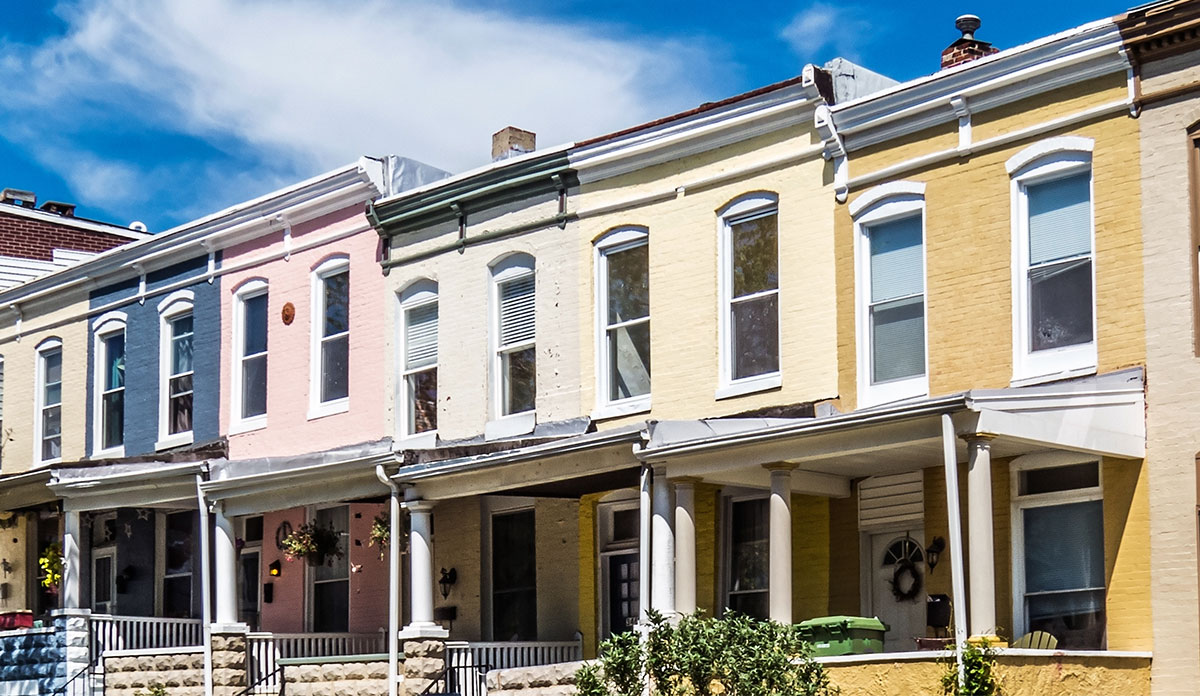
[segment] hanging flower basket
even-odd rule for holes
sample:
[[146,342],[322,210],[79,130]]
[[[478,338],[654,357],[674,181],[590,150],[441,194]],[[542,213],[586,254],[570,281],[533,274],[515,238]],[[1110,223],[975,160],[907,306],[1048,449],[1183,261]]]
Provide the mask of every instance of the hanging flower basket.
[[287,561],[294,561],[302,557],[310,566],[332,565],[332,560],[340,560],[346,554],[340,547],[340,535],[332,526],[322,527],[314,523],[304,523],[283,539],[282,544]]
[[38,559],[38,564],[43,576],[40,581],[42,586],[50,593],[57,594],[62,578],[63,567],[62,550],[61,544],[57,542],[51,542],[43,551]]
[[[390,519],[386,514],[380,513],[374,517],[369,535],[368,546],[378,546],[380,561],[386,558],[391,538],[390,533]],[[399,545],[400,553],[407,553],[408,527],[408,516],[403,516],[400,521],[401,531],[401,537]]]

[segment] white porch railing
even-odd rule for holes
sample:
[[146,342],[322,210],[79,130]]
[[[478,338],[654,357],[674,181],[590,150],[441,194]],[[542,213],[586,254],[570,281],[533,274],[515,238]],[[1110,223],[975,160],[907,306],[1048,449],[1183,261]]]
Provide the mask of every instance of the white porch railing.
[[387,651],[385,633],[364,634],[346,633],[249,633],[247,644],[247,675],[249,684],[255,685],[254,694],[278,694],[280,690],[279,675],[275,674],[278,658],[321,657],[383,653]]
[[132,650],[200,646],[203,642],[202,622],[198,619],[183,619],[148,617],[138,617],[94,614],[89,617],[89,635],[90,657],[95,660],[108,650]]
[[487,692],[485,677],[487,670],[537,666],[582,660],[582,641],[524,641],[464,642],[453,641],[446,644],[446,657],[449,677],[452,682],[450,690],[463,696],[485,696]]

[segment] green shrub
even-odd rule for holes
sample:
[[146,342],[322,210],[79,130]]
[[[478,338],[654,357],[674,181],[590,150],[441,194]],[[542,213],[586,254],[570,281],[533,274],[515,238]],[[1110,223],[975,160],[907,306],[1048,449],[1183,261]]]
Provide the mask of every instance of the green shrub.
[[705,618],[699,612],[670,623],[661,615],[651,612],[648,635],[643,643],[633,632],[617,635],[601,644],[599,660],[582,668],[576,675],[576,687],[580,696],[641,696],[647,679],[658,696],[831,696],[839,691],[830,684],[823,665],[812,660],[809,647],[800,637],[796,626],[763,621],[732,613],[720,619]]
[[962,654],[964,679],[961,688],[958,682],[958,668],[955,659],[951,657],[942,676],[941,683],[943,693],[949,696],[993,696],[999,693],[999,685],[994,671],[995,661],[995,652],[986,639],[977,644],[969,642],[964,648]]

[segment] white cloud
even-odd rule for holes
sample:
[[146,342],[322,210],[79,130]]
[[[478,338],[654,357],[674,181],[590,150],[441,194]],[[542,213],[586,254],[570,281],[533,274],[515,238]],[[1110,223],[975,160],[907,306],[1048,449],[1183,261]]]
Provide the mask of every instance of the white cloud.
[[[28,132],[31,155],[75,184],[75,194],[98,196],[94,203],[130,203],[153,196],[153,187],[171,184],[171,167],[154,166],[154,152],[102,156],[94,143],[106,130],[189,136],[260,162],[265,176],[301,176],[340,165],[362,154],[397,153],[457,172],[488,160],[491,133],[508,124],[536,131],[542,146],[589,137],[700,103],[715,75],[702,46],[680,41],[615,35],[595,25],[526,19],[429,0],[334,2],[310,0],[77,0],[57,6],[68,32],[37,46],[0,45],[0,63],[23,77],[0,85],[1,125],[18,123]],[[126,185],[131,168],[168,179],[131,188]],[[92,174],[121,184],[110,189],[81,181]],[[189,176],[233,176],[192,165]],[[86,160],[89,166],[62,171]]]
[[[871,25],[862,15],[860,9],[852,5],[833,5],[822,2],[815,2],[798,12],[781,32],[781,37],[788,42],[796,53],[803,58],[814,62],[837,56],[856,60],[863,44],[871,35]],[[832,55],[826,55],[826,51],[831,51]]]

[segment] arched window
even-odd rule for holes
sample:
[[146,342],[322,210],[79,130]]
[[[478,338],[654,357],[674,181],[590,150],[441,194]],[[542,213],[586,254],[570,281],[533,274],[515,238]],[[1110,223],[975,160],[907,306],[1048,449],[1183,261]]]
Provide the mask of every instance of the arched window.
[[321,262],[312,272],[312,337],[310,399],[309,417],[313,418],[347,411],[349,406],[350,316],[350,265],[348,256],[337,256]]
[[267,280],[251,279],[238,286],[233,295],[232,328],[231,405],[232,411],[231,432],[243,432],[266,426],[267,415],[269,297]]
[[620,415],[644,411],[650,408],[651,380],[651,345],[649,291],[649,235],[644,227],[625,227],[611,230],[596,242],[597,385],[597,416]]
[[723,398],[779,386],[781,382],[780,363],[778,199],[774,194],[762,192],[745,195],[726,206],[718,214],[720,269],[720,293],[722,308],[720,320],[720,384],[716,396]]
[[159,417],[159,435],[155,449],[163,449],[190,444],[193,440],[194,378],[193,346],[194,342],[194,294],[189,290],[182,290],[170,294],[158,304],[160,339]]
[[127,317],[123,312],[108,312],[92,321],[93,347],[93,427],[92,452],[94,457],[124,456],[124,408],[126,361],[125,349]]
[[36,383],[35,404],[36,408],[34,442],[35,451],[34,460],[41,463],[52,463],[61,460],[62,454],[63,345],[60,338],[46,338],[36,348]]
[[492,267],[492,321],[494,417],[499,418],[535,412],[537,384],[536,377],[536,283],[534,258],[526,254],[514,254],[506,257]]
[[400,361],[401,399],[399,433],[402,438],[436,431],[438,411],[438,330],[439,311],[437,283],[431,280],[423,279],[410,284],[399,295],[401,341]]

